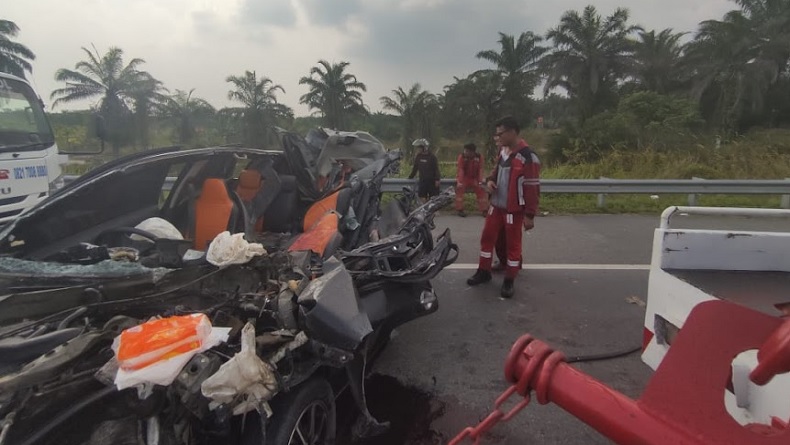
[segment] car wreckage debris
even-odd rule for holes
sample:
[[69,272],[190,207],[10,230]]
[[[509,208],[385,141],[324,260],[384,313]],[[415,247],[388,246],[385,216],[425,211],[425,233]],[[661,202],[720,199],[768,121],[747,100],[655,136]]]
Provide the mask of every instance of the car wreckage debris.
[[[357,436],[373,437],[389,427],[369,413],[364,387],[366,373],[396,327],[437,311],[439,302],[430,280],[458,256],[448,230],[433,239],[433,214],[454,200],[450,190],[420,205],[409,191],[381,209],[381,181],[398,166],[399,152],[386,150],[372,135],[318,129],[305,138],[281,131],[282,152],[236,147],[217,147],[189,150],[164,149],[135,154],[97,168],[0,229],[0,445],[127,443],[133,435],[146,445],[200,445],[214,443],[241,443],[254,429],[265,439],[255,443],[284,445],[276,440],[295,431],[300,406],[288,405],[298,394],[305,407],[327,402],[327,419],[334,419],[334,395],[348,388],[357,413]],[[313,205],[319,214],[328,201],[326,212],[336,216],[336,230],[326,230],[317,244],[294,242],[311,228],[305,219]],[[219,204],[199,212],[201,188],[209,183],[217,187]],[[162,203],[161,186],[174,171],[178,178]],[[322,388],[322,400],[307,400],[303,388]],[[198,214],[211,217],[197,241]],[[140,347],[130,349],[131,334],[139,334]],[[333,440],[337,424],[330,426],[326,440]],[[174,321],[193,323],[168,327]]]

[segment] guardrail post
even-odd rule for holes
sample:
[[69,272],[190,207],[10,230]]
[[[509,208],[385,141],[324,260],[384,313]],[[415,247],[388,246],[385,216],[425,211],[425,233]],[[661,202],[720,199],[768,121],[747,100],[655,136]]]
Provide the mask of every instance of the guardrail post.
[[[790,209],[790,195],[786,194],[781,196],[781,207],[784,209]],[[789,181],[790,181],[790,178],[784,178]]]
[[[606,194],[600,193],[598,194],[597,195],[597,207],[600,208],[604,208],[606,205]],[[603,177],[599,177],[600,180],[606,180],[611,178]]]
[[[688,205],[691,206],[697,206],[697,194],[689,194],[688,197]],[[691,177],[693,181],[701,181],[705,179],[703,178],[695,177]]]

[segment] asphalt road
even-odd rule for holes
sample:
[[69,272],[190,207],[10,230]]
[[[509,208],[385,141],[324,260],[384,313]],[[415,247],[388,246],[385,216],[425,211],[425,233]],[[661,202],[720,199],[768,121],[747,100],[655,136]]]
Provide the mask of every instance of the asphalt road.
[[[474,424],[490,412],[494,400],[507,386],[503,377],[503,361],[513,342],[523,333],[530,333],[570,356],[628,349],[641,344],[644,307],[626,301],[633,296],[645,301],[653,229],[658,225],[658,216],[599,215],[544,217],[536,219],[536,228],[525,237],[524,258],[527,265],[516,282],[516,296],[511,300],[499,299],[500,274],[490,283],[473,289],[464,282],[476,266],[483,218],[479,216],[459,217],[447,215],[436,218],[437,231],[449,226],[462,251],[454,269],[445,270],[433,281],[441,302],[438,313],[403,326],[376,365],[375,372],[397,378],[400,383],[431,395],[430,431],[433,439],[405,443],[445,443],[465,426]],[[533,403],[510,422],[494,429],[485,443],[514,444],[605,444],[609,441],[556,406]],[[652,372],[635,354],[624,358],[579,364],[578,368],[632,397],[638,397]],[[629,265],[632,269],[623,270],[619,265]]]
[[[446,443],[466,426],[474,425],[491,411],[495,399],[507,387],[503,375],[503,363],[512,343],[524,333],[530,333],[570,356],[593,354],[624,350],[641,345],[644,313],[648,277],[654,230],[660,223],[659,216],[623,215],[547,216],[536,219],[536,228],[525,236],[524,251],[525,268],[516,282],[516,295],[511,301],[498,298],[502,275],[496,276],[492,283],[472,288],[464,282],[476,268],[483,217],[443,215],[436,218],[437,233],[448,226],[461,249],[459,261],[433,280],[440,299],[440,309],[434,314],[402,326],[376,365],[375,372],[395,379],[406,390],[423,395],[418,397],[399,397],[399,391],[384,391],[372,405],[389,407],[389,414],[415,409],[427,424],[410,427],[428,429],[428,433],[416,431],[418,439],[386,442],[413,445]],[[609,440],[556,406],[533,403],[510,422],[496,427],[482,443],[513,444],[609,444]],[[632,398],[638,398],[653,372],[640,360],[639,353],[622,358],[573,365]],[[680,216],[673,218],[672,227],[786,231],[787,221],[777,219],[723,218]],[[380,378],[371,380],[370,397],[376,397],[376,385],[390,384]]]

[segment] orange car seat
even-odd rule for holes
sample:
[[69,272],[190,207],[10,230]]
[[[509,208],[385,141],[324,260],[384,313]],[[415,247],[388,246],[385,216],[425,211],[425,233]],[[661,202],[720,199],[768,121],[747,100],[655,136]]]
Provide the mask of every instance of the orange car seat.
[[220,233],[234,226],[238,215],[238,210],[230,196],[224,180],[216,178],[209,178],[204,181],[200,195],[195,201],[194,210],[193,232],[194,236],[194,249],[199,250],[206,250],[210,242]]
[[240,172],[236,192],[244,203],[248,203],[252,201],[259,191],[262,184],[262,177],[260,171],[246,169]]
[[304,217],[302,227],[303,233],[297,237],[293,244],[289,247],[289,251],[311,250],[325,258],[331,255],[341,244],[343,239],[339,229],[339,221],[348,210],[351,202],[351,188],[343,188],[320,200],[313,203],[308,209]]
[[342,238],[338,230],[339,220],[339,215],[333,211],[329,211],[320,218],[310,229],[299,235],[289,248],[288,251],[303,251],[310,250],[324,258],[332,254],[339,246]]
[[312,204],[308,209],[304,217],[302,230],[306,232],[322,218],[328,211],[336,211],[342,216],[347,212],[350,206],[351,198],[351,188],[343,188],[320,200]]
[[[254,170],[246,169],[240,172],[236,192],[242,202],[247,208],[249,214],[252,208],[252,202],[259,192],[263,184],[261,172]],[[257,232],[263,232],[264,228],[263,223],[263,217],[261,216],[255,221],[254,230]]]

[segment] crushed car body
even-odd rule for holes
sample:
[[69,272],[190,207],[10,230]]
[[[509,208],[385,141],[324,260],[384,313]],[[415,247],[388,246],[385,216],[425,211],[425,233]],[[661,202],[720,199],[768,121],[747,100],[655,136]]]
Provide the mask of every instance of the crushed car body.
[[[436,311],[439,303],[429,280],[458,257],[449,230],[433,237],[433,215],[454,199],[448,191],[419,206],[409,190],[382,205],[381,180],[398,167],[399,153],[388,151],[371,135],[314,130],[306,138],[281,130],[282,152],[223,146],[190,150],[160,149],[125,157],[89,172],[0,231],[0,445],[64,443],[181,444],[222,443],[288,444],[303,433],[300,425],[312,422],[310,443],[330,443],[336,434],[334,398],[348,388],[360,412],[353,430],[363,438],[379,434],[388,427],[368,413],[363,378],[397,326]],[[199,316],[200,325],[178,325]]]

